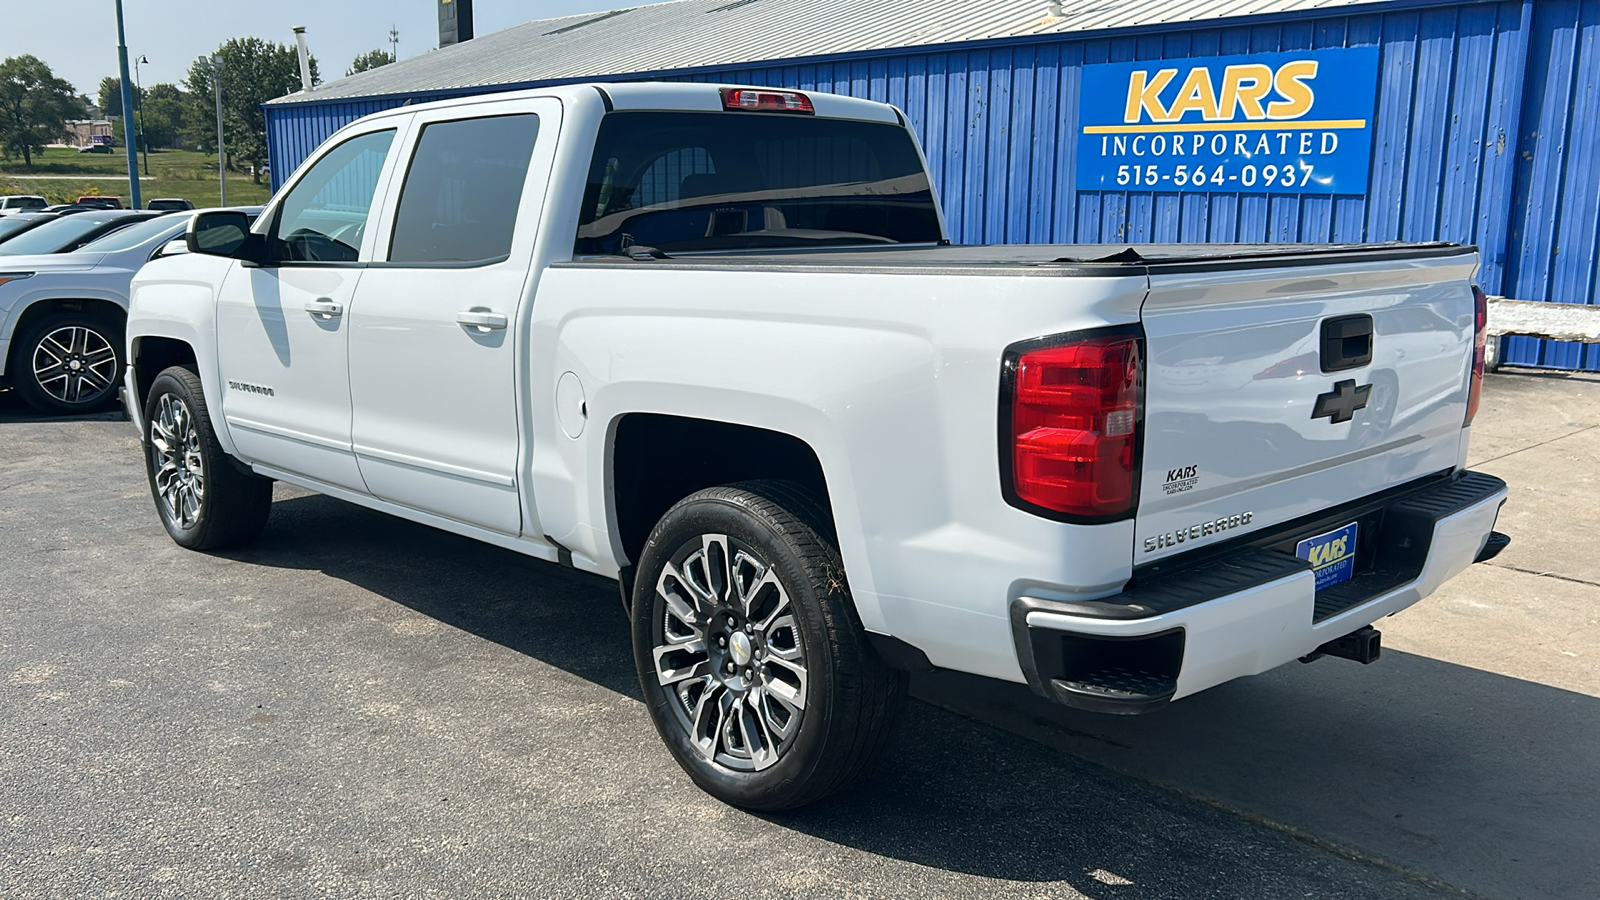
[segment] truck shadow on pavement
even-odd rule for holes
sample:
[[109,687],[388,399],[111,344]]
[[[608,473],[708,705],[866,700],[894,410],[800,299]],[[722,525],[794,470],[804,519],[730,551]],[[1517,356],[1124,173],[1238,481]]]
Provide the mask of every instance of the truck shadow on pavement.
[[[1600,791],[1592,776],[1600,760],[1600,707],[1593,698],[1393,651],[1367,669],[1334,662],[1288,669],[1225,686],[1154,715],[1129,720],[1084,715],[1039,701],[1019,686],[945,673],[919,678],[909,705],[890,753],[865,782],[833,800],[795,813],[754,817],[837,845],[942,870],[1021,882],[1064,882],[1092,897],[1433,896],[1430,879],[1505,896],[1581,896],[1597,883],[1592,848],[1600,845]],[[314,494],[277,501],[263,539],[226,557],[264,566],[317,570],[637,701],[626,619],[614,583]],[[1256,816],[1399,865],[1376,865],[1343,858]]]

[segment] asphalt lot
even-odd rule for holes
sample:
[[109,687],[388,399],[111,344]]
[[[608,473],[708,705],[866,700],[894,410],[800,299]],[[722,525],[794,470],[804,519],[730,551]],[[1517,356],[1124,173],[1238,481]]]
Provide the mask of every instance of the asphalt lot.
[[615,585],[281,485],[268,532],[252,547],[209,556],[180,550],[165,537],[151,507],[132,426],[113,418],[43,421],[0,399],[0,896],[1076,897],[1109,898],[1600,897],[1600,558],[1588,545],[1600,522],[1600,378],[1525,373],[1490,377],[1472,458],[1514,486],[1500,526],[1517,541],[1501,557],[1384,624],[1385,658],[1370,668],[1332,659],[1239,681],[1135,720],[1080,715],[1036,701],[1022,688],[954,676],[921,678],[891,756],[858,791],[798,814],[754,817],[698,793],[661,748],[638,700]]

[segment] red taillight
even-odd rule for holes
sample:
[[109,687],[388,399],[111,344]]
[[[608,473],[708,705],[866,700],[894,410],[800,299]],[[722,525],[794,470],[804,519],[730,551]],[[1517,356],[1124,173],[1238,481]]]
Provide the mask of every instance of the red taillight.
[[1010,440],[1012,494],[1020,502],[1070,516],[1103,517],[1130,512],[1136,495],[1135,453],[1139,415],[1140,359],[1137,337],[1116,333],[1021,352],[1011,373]]
[[1470,426],[1480,405],[1482,386],[1486,364],[1487,328],[1487,295],[1475,284],[1472,288],[1475,302],[1475,322],[1474,351],[1469,384],[1469,391],[1466,415],[1463,427]]
[[800,92],[760,89],[722,89],[721,94],[724,109],[734,111],[748,111],[779,112],[803,114],[814,114],[814,107],[808,96]]

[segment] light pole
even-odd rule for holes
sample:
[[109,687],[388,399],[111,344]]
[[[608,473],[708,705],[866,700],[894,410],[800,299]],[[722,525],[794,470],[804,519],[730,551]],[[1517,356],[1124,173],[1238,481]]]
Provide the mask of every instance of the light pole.
[[140,81],[140,74],[139,65],[148,64],[147,56],[142,55],[133,62],[134,68],[136,95],[138,100],[136,114],[137,114],[138,136],[143,157],[145,175],[149,177],[150,173],[148,158],[148,146],[143,126],[142,101],[142,85]]
[[123,112],[124,133],[130,189],[131,208],[141,208],[141,186],[139,180],[137,145],[134,130],[129,127],[134,121],[132,87],[129,83],[129,64],[125,39],[122,0],[116,0],[115,4],[117,23],[121,96]]
[[226,206],[226,161],[223,128],[223,115],[221,85],[221,74],[223,67],[223,58],[219,55],[214,55],[209,58],[213,73],[217,129],[217,147],[219,162],[219,206]]

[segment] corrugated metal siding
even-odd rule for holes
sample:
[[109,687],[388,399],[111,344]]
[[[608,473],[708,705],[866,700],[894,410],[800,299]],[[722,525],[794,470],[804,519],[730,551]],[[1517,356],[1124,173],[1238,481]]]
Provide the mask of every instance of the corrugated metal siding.
[[[1062,16],[1050,16],[1047,0],[745,0],[677,0],[626,9],[530,22],[329,83],[309,93],[296,93],[272,102],[282,104],[557,80],[580,80],[624,74],[732,66],[767,60],[828,56],[973,41],[1166,25],[1181,27],[1203,20],[1292,14],[1369,4],[1372,0],[1064,0]],[[1449,0],[1408,0],[1413,4]]]
[[[1520,148],[1505,277],[1505,293],[1518,298],[1594,304],[1597,300],[1597,266],[1600,262],[1600,45],[1600,0],[1569,0],[1535,4],[1521,128],[1518,135]],[[1507,338],[1504,359],[1508,363],[1600,371],[1600,345],[1518,338]]]
[[367,115],[400,106],[407,102],[403,97],[380,100],[348,101],[336,104],[311,104],[293,107],[265,107],[271,187],[275,192],[299,164],[319,145],[341,127]]
[[[680,76],[681,80],[766,84],[846,94],[894,103],[904,109],[924,144],[954,239],[966,243],[1040,242],[1445,240],[1476,244],[1483,250],[1482,283],[1488,292],[1535,300],[1595,303],[1600,237],[1600,0],[1468,4],[1313,18],[1297,21],[1084,39],[1037,39],[988,48],[914,52],[828,62],[736,68]],[[1084,64],[1375,44],[1381,48],[1379,93],[1368,194],[1272,197],[1238,193],[1079,192],[1073,187],[1080,71]],[[400,101],[267,106],[277,185],[280,161],[297,162],[338,125]],[[1505,362],[1600,370],[1600,348],[1521,338],[1507,339]]]

